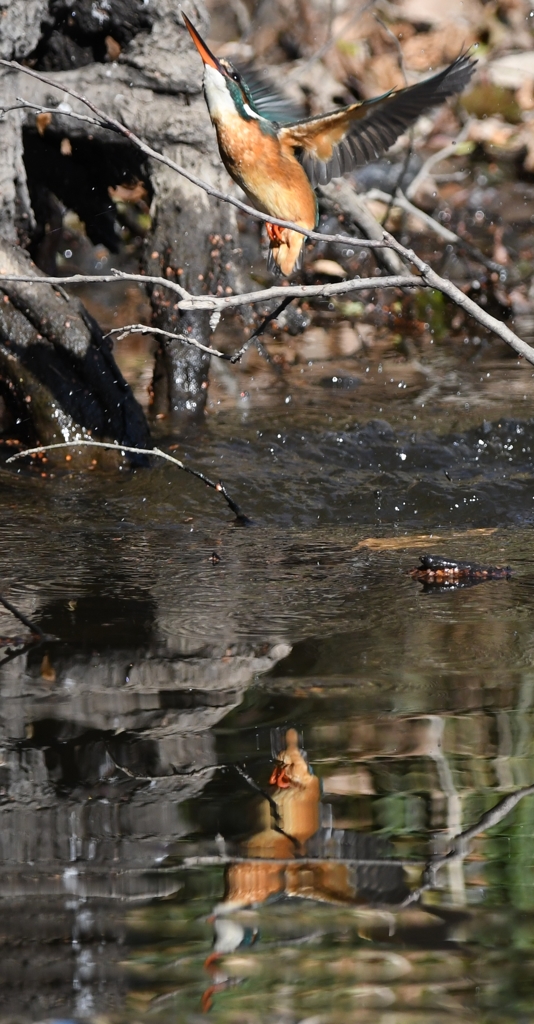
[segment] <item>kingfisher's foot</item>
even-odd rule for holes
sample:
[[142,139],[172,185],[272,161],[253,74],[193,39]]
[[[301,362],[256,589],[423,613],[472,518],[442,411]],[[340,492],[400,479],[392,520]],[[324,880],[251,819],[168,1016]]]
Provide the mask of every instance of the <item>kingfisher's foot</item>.
[[266,222],[266,227],[267,233],[271,243],[279,245],[285,240],[283,234],[286,229],[278,225],[273,224],[269,222]]

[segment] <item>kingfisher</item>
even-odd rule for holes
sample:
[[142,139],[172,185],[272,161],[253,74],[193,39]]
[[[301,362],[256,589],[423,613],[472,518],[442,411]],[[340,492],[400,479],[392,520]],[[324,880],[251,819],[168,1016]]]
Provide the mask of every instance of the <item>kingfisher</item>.
[[[190,20],[183,14],[184,21],[204,64],[203,89],[211,120],[215,128],[222,161],[233,180],[243,189],[251,204],[262,213],[297,224],[307,230],[313,230],[319,218],[315,188],[363,164],[380,158],[421,115],[452,95],[460,93],[469,83],[477,62],[470,54],[463,54],[443,70],[421,82],[400,90],[393,90],[367,101],[353,103],[321,115],[285,122],[272,115],[266,95],[251,86],[228,60],[214,56]],[[267,222],[266,228],[270,244],[270,266],[286,277],[301,267],[305,234]]]

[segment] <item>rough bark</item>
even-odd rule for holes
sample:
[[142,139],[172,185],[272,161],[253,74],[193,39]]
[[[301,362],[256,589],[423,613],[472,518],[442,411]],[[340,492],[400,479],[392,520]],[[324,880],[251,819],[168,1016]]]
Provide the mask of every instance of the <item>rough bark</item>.
[[7,59],[22,59],[37,46],[41,33],[41,26],[48,13],[48,0],[0,0],[0,57]]

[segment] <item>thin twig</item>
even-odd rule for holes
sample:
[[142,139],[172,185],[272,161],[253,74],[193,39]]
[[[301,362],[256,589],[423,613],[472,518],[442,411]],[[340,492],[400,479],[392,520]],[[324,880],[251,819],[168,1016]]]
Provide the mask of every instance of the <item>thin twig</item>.
[[[148,156],[170,167],[182,176],[205,191],[208,195],[232,205],[258,220],[275,224],[298,231],[312,240],[350,243],[377,248],[383,247],[383,243],[378,240],[349,238],[345,236],[326,235],[312,230],[307,230],[294,222],[278,219],[271,215],[262,213],[233,196],[222,192],[185,169],[180,165],[150,147],[121,122],[107,114],[84,96],[65,86],[54,82],[46,76],[12,61],[0,59],[0,64],[26,74],[72,97],[88,106],[100,120],[96,121],[74,111],[39,106],[23,100],[19,101],[38,112],[57,113],[99,126],[104,129],[121,134]],[[131,281],[131,276],[116,270],[115,275]],[[77,279],[71,283],[86,283],[80,275],[74,275]],[[108,276],[102,275],[99,279],[104,283],[108,280]],[[175,290],[179,291],[181,286],[175,285]],[[370,3],[363,10],[374,4]]]
[[49,639],[45,633],[31,620],[18,609],[6,598],[0,595],[0,603],[31,631],[33,635],[37,637],[41,640]]
[[365,194],[365,198],[372,201],[376,200],[388,204],[384,225],[386,224],[388,213],[392,206],[396,206],[417,217],[434,233],[448,242],[457,245],[466,251],[468,255],[491,271],[499,274],[506,273],[506,268],[488,257],[476,247],[467,242],[461,237],[437,221],[434,217],[422,210],[408,199],[398,186],[393,195],[376,188],[372,188]]
[[443,160],[458,154],[458,145],[466,139],[471,125],[472,119],[468,118],[464,124],[459,134],[455,140],[441,149],[429,156],[413,179],[406,188],[405,193],[408,199],[413,198],[422,183],[430,173],[433,167]]
[[280,824],[281,818],[279,809],[274,799],[261,787],[254,780],[247,772],[238,765],[234,763],[234,767],[237,772],[252,789],[263,797],[268,802],[273,818],[273,822],[274,830],[286,837],[297,849],[300,844],[293,836],[285,831]]
[[391,39],[397,51],[397,60],[400,71],[403,77],[405,87],[408,87],[408,82],[403,51],[399,39],[388,25],[375,13],[373,13],[373,18],[384,30]]
[[97,447],[122,453],[126,452],[159,457],[177,466],[184,471],[200,480],[208,486],[222,494],[230,508],[238,520],[244,524],[251,522],[237,504],[231,498],[222,482],[215,483],[200,471],[192,469],[176,458],[156,447],[149,449],[108,442],[81,439],[75,441],[63,442],[27,449],[17,453],[6,460],[6,465],[23,457],[56,449],[85,446],[92,447]]
[[160,336],[172,340],[176,340],[196,348],[210,355],[218,357],[226,360],[230,360],[231,356],[219,350],[206,346],[187,335],[174,333],[158,328],[137,323],[135,324],[128,324],[121,327],[110,330],[104,337],[109,337],[115,334],[119,341],[130,334],[153,335]]
[[33,103],[21,97],[16,97],[17,104],[10,107],[0,108],[0,117],[2,117],[7,113],[21,109],[32,110],[38,113],[63,114],[70,116],[75,116],[78,120],[96,127],[102,127],[102,123],[100,119],[77,113],[74,115],[70,110],[62,110],[58,107],[45,107],[41,105]]
[[[312,286],[298,285],[278,286],[254,292],[221,297],[208,295],[196,296],[186,293],[187,297],[177,303],[179,309],[218,310],[232,308],[280,297],[326,297],[345,294],[350,292],[380,288],[401,288],[430,287],[443,293],[489,331],[495,334],[534,366],[534,349],[525,342],[501,321],[485,311],[450,281],[440,276],[413,251],[403,247],[389,232],[384,232],[384,242],[377,245],[391,248],[420,271],[421,277],[397,275],[367,278],[357,278],[331,284]],[[60,278],[23,275],[4,275],[0,273],[0,287],[3,282],[13,282],[41,284],[106,282],[118,279],[109,275],[76,275],[72,278]],[[175,283],[163,278],[124,274],[121,279],[152,283],[184,293]],[[336,241],[353,245],[361,244],[360,240],[344,236],[331,236]]]
[[220,358],[233,364],[239,362],[252,342],[258,339],[270,322],[276,319],[292,300],[293,296],[286,296],[273,312],[267,315],[247,339],[241,348],[233,353],[226,353],[214,348],[206,346],[187,335],[175,333],[141,324],[129,324],[119,328],[112,329],[104,337],[116,336],[119,341],[130,334],[155,335],[180,342],[196,348],[212,356]]
[[187,300],[192,300],[194,296],[175,282],[168,279],[150,275],[118,273],[101,275],[85,275],[79,274],[57,277],[41,275],[14,275],[4,274],[0,268],[0,286],[2,282],[41,283],[56,285],[59,292],[59,285],[71,285],[101,283],[115,283],[122,281],[130,282],[131,281],[146,284],[154,284],[158,286],[165,286]]
[[461,243],[460,237],[437,221],[430,215],[412,203],[399,188],[393,195],[377,188],[372,188],[365,194],[365,198],[371,201],[377,201],[389,204],[393,199],[393,205],[402,209],[406,212],[412,214],[417,217],[432,231],[437,235],[446,241],[454,243]]
[[411,893],[402,905],[407,905],[417,901],[425,891],[436,886],[436,876],[440,868],[455,861],[463,859],[468,854],[470,841],[482,832],[497,824],[512,811],[517,804],[525,797],[534,794],[534,784],[523,788],[507,796],[489,811],[484,813],[474,824],[455,837],[450,849],[446,854],[430,857],[426,862],[422,885]]
[[389,198],[387,205],[386,213],[383,222],[384,229],[386,228],[390,216],[395,203],[395,197],[402,193],[405,178],[408,171],[409,164],[413,153],[413,130],[409,129],[409,142],[401,169],[394,188]]
[[110,751],[109,746],[109,742],[105,742],[106,751],[109,757],[116,769],[122,772],[129,778],[139,781],[151,781],[167,779],[178,776],[180,778],[196,778],[201,776],[221,769],[221,765],[210,765],[187,772],[180,772],[173,770],[172,774],[158,775],[140,775],[131,771],[131,770],[117,761]]
[[[253,332],[245,342],[241,348],[231,356],[230,361],[233,364],[239,362],[247,350],[252,341],[258,339],[270,322],[276,319],[290,303],[292,300],[292,296],[286,296],[273,312],[267,315],[260,324]],[[265,352],[262,345],[261,349]]]
[[450,281],[440,276],[412,250],[407,250],[396,241],[389,233],[385,231],[385,237],[389,242],[392,248],[400,254],[403,258],[407,258],[420,272],[423,280],[427,285],[440,291],[448,297],[487,329],[496,334],[520,355],[527,359],[530,363],[534,365],[534,349],[521,339],[503,323],[489,314]]
[[[257,856],[251,857],[224,855],[193,855],[182,858],[181,867],[214,866],[228,864],[259,864],[289,866],[294,865],[295,861],[291,858],[273,858]],[[374,859],[321,856],[311,857],[306,855],[299,859],[299,866],[305,867],[306,864],[329,863],[359,866],[388,867],[404,867],[409,868],[421,866],[421,861],[414,860],[378,858]]]

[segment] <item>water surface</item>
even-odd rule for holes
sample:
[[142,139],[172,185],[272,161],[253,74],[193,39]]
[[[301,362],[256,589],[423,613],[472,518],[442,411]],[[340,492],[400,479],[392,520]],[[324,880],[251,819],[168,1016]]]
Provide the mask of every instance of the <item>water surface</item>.
[[[0,848],[2,860],[2,1022],[67,1019],[136,1024],[212,1021],[334,1024],[356,1021],[389,1024],[530,1021],[534,1015],[534,797],[528,793],[500,820],[474,835],[463,857],[446,863],[418,896],[425,864],[506,797],[534,784],[534,588],[531,372],[513,360],[471,356],[452,373],[440,351],[424,377],[399,356],[386,373],[364,357],[310,365],[308,382],[296,387],[297,369],[272,382],[267,418],[265,390],[229,400],[218,381],[206,426],[165,441],[178,444],[177,455],[216,479],[221,476],[253,523],[239,527],[219,496],[166,464],[138,470],[97,467],[92,474],[49,464],[53,479],[28,470],[1,470],[2,592],[54,639],[23,648],[27,630],[5,610],[0,616],[0,634],[13,640],[1,654]],[[512,567],[512,577],[459,588],[426,588],[406,574],[425,552]],[[273,829],[272,811],[291,787],[269,784],[291,729],[305,752],[305,798],[282,812],[300,837]]]

